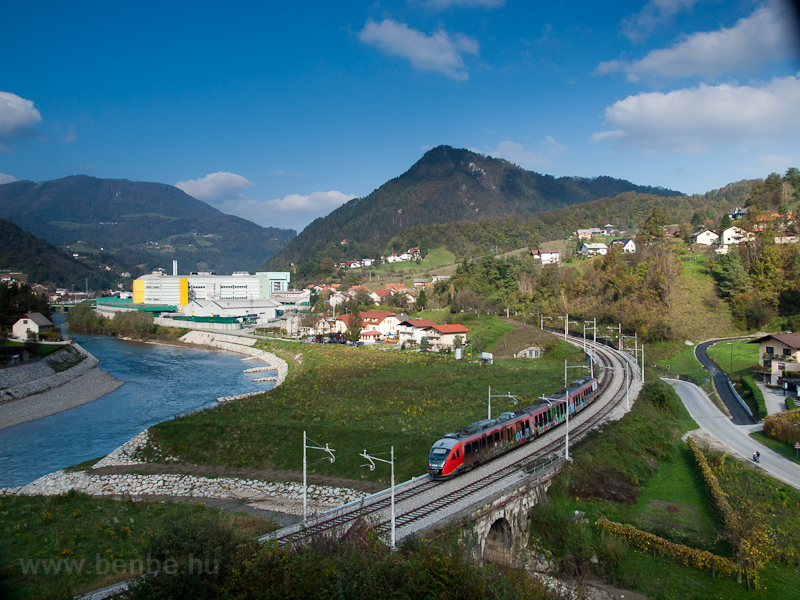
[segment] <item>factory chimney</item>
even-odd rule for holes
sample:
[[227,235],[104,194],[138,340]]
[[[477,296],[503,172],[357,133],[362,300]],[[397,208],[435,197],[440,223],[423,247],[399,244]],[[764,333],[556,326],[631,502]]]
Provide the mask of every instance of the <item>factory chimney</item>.
[[173,276],[177,277],[178,273],[178,262],[177,260],[173,260]]

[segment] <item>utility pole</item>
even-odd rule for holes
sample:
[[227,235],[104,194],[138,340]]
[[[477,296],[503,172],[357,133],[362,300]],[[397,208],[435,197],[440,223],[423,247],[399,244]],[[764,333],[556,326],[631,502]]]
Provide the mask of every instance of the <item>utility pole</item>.
[[390,460],[373,457],[368,455],[365,448],[364,451],[360,456],[366,459],[370,464],[361,465],[368,467],[371,471],[375,471],[375,466],[374,461],[378,461],[391,465],[391,547],[393,550],[396,546],[395,519],[395,495],[394,472],[394,450],[392,445],[391,449]]
[[567,368],[589,368],[585,365],[567,366],[567,359],[565,359],[565,364],[564,377],[565,385],[564,385],[566,396],[566,421],[565,444],[565,460],[569,461],[569,424],[570,402],[571,398],[567,389],[568,381]]
[[332,463],[335,462],[334,450],[329,448],[327,443],[324,448],[322,447],[313,445],[309,446],[307,443],[307,438],[306,431],[303,431],[303,520],[307,521],[307,449],[316,449],[321,450],[329,454],[328,460]]
[[487,418],[491,420],[492,419],[491,412],[491,402],[492,398],[507,398],[514,399],[516,402],[516,398],[509,393],[497,395],[492,395],[491,390],[491,385],[488,388],[488,414]]

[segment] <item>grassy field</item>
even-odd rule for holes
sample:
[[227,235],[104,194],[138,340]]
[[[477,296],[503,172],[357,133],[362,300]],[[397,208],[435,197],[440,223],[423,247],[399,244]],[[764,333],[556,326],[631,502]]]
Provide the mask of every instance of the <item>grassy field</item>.
[[723,342],[710,346],[708,350],[709,357],[722,369],[728,374],[738,378],[744,375],[752,375],[751,366],[759,364],[759,348],[758,344],[748,344],[749,340],[744,340],[734,340],[727,342]]
[[12,599],[63,599],[134,576],[139,559],[146,560],[146,549],[151,536],[168,523],[178,521],[194,522],[213,513],[227,525],[250,539],[276,529],[274,522],[241,514],[216,515],[216,510],[184,503],[119,501],[108,498],[93,498],[87,495],[71,492],[65,495],[50,497],[0,497],[0,597]]
[[375,273],[385,276],[391,271],[407,275],[443,268],[456,262],[456,255],[444,248],[436,248],[430,250],[422,261],[418,264],[412,261],[408,262],[397,262],[384,264],[361,270],[365,272],[369,270]]
[[[567,356],[573,364],[583,362],[581,351],[569,345],[559,346],[552,359],[483,365],[454,360],[452,356],[388,351],[332,345],[297,345],[281,348],[265,341],[264,348],[302,354],[302,367],[283,385],[269,393],[156,425],[151,430],[151,436],[164,451],[189,463],[277,469],[296,471],[302,467],[302,431],[307,431],[310,438],[320,445],[328,443],[336,450],[336,463],[330,464],[319,457],[313,457],[308,471],[325,475],[388,482],[389,469],[365,470],[359,453],[366,449],[371,453],[388,454],[391,445],[395,448],[397,481],[425,473],[427,453],[432,443],[445,433],[485,417],[488,386],[518,395],[522,403],[563,387],[563,359]],[[493,404],[494,415],[508,407],[499,401]]]

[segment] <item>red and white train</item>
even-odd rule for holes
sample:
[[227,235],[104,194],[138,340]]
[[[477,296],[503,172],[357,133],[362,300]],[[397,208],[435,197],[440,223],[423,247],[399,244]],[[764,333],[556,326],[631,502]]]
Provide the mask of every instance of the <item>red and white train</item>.
[[591,377],[584,377],[573,382],[566,388],[549,397],[538,398],[534,403],[524,408],[500,414],[498,418],[482,420],[450,433],[434,443],[429,454],[428,473],[435,480],[449,479],[462,472],[492,459],[526,443],[565,421],[568,407],[571,416],[594,400],[598,387],[598,380]]

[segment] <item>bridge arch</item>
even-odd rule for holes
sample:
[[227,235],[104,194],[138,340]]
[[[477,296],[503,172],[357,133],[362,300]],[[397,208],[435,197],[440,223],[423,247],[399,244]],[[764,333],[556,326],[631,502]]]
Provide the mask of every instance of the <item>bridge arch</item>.
[[509,565],[513,564],[514,552],[514,532],[510,523],[505,517],[501,517],[493,522],[487,534],[483,548],[483,560],[497,564],[505,565]]

